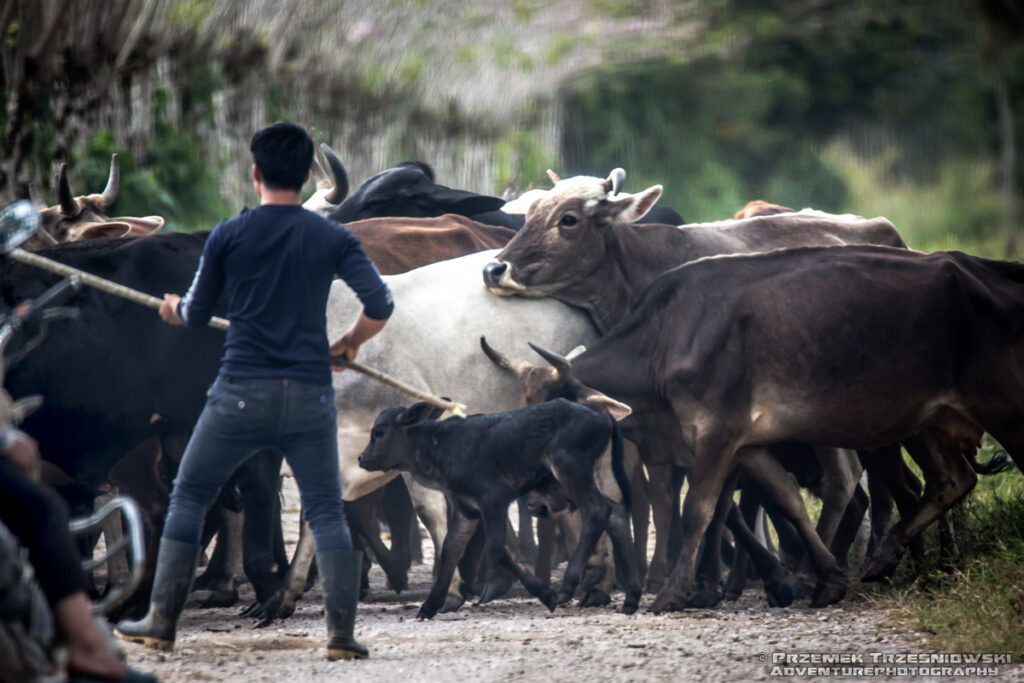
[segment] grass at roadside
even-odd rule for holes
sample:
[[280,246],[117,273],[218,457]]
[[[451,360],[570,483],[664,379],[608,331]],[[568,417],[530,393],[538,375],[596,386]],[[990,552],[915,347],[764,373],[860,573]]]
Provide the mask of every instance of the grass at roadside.
[[[904,562],[892,586],[870,592],[869,599],[891,610],[899,622],[927,635],[930,646],[938,651],[1012,653],[1014,662],[1024,661],[1024,476],[1015,468],[1002,474],[984,477],[955,514],[954,525],[961,556],[953,571],[941,571],[937,551],[928,554],[922,572],[912,573],[909,561]],[[928,548],[938,548],[935,530],[930,528],[925,540]]]

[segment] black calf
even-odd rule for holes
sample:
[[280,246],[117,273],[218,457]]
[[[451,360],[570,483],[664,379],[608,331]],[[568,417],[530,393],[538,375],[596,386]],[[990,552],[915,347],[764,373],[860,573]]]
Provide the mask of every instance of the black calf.
[[[396,469],[409,472],[424,485],[444,491],[453,512],[432,591],[418,613],[418,618],[432,618],[443,604],[455,567],[479,521],[483,521],[487,550],[494,563],[515,575],[527,590],[551,609],[572,599],[586,562],[602,532],[607,530],[613,541],[616,562],[624,577],[626,597],[621,611],[628,614],[636,611],[641,591],[629,527],[629,484],[623,467],[621,439],[614,421],[601,411],[560,399],[509,412],[436,422],[441,410],[424,403],[386,409],[377,416],[368,445],[359,459],[361,466],[370,471]],[[582,514],[582,533],[557,594],[510,557],[505,545],[508,509],[514,499],[536,489],[546,490],[556,482]],[[623,501],[617,504],[599,490],[596,475],[608,490],[617,485]],[[600,462],[612,441],[610,462]]]

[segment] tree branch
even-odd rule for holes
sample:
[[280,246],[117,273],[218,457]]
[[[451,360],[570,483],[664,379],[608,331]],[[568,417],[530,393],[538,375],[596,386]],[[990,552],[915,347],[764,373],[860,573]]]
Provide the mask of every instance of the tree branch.
[[69,6],[70,0],[58,0],[54,6],[54,12],[49,22],[33,47],[28,53],[28,57],[35,62],[40,63],[46,50],[53,50],[52,40],[57,28],[63,20]]

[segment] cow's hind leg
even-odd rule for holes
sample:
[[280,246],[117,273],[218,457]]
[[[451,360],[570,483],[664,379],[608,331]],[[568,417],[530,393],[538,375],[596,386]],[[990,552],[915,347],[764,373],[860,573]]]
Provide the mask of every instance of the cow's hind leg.
[[845,593],[847,586],[847,576],[823,542],[809,519],[802,499],[788,474],[774,457],[764,449],[750,449],[742,462],[743,470],[780,509],[788,521],[795,526],[816,570],[818,581],[816,590],[812,600],[812,607],[823,607],[839,601]]
[[[407,473],[403,473],[406,485],[416,511],[431,537],[434,547],[434,573],[436,577],[440,561],[440,555],[447,532],[448,520],[448,506],[444,495],[437,491],[427,489],[418,483]],[[459,589],[463,581],[460,573],[456,570],[451,577],[447,592],[445,611],[455,611],[466,601]]]
[[709,432],[700,435],[696,442],[694,465],[689,470],[690,489],[683,505],[681,547],[677,561],[668,581],[656,597],[651,609],[655,614],[667,611],[678,611],[685,608],[686,602],[694,587],[695,563],[701,539],[711,521],[718,498],[727,477],[733,466],[736,450],[735,442],[728,433]]
[[699,557],[697,571],[697,585],[695,591],[687,600],[687,607],[698,608],[709,608],[719,603],[722,596],[720,588],[721,581],[722,545],[726,518],[731,507],[736,484],[737,475],[734,471],[727,480],[719,496],[711,523],[705,533]]
[[[737,560],[746,565],[749,557],[764,582],[764,588],[769,605],[775,607],[785,607],[791,604],[796,594],[796,583],[792,574],[784,568],[778,558],[761,544],[750,530],[739,512],[739,508],[734,503],[730,507],[726,520],[726,524],[733,534],[737,545]],[[732,571],[736,571],[736,562],[734,562]],[[756,521],[756,509],[754,517]]]
[[530,572],[513,560],[506,545],[506,532],[508,524],[508,509],[514,497],[507,498],[497,496],[481,502],[481,513],[485,529],[486,543],[489,558],[495,566],[511,573],[518,579],[530,594],[536,597],[553,612],[557,604],[555,592]]
[[447,610],[446,598],[450,587],[454,579],[457,565],[476,529],[479,520],[469,518],[456,510],[451,516],[444,539],[435,572],[434,582],[427,598],[417,614],[417,619],[430,619],[443,607]]
[[621,577],[625,596],[621,612],[625,614],[632,614],[637,610],[642,592],[642,583],[636,548],[630,533],[630,514],[622,505],[613,503],[612,511],[608,521],[608,533],[612,542],[615,564]]
[[917,537],[924,528],[971,490],[977,482],[977,475],[957,445],[936,429],[929,429],[904,443],[925,474],[925,487],[923,500],[911,514],[903,517],[889,532],[877,553],[866,563],[862,575],[862,581],[878,581],[890,577],[895,571],[909,540]]
[[648,569],[646,591],[654,593],[661,589],[671,569],[669,561],[669,538],[673,517],[678,516],[678,491],[673,487],[672,464],[646,465],[649,473],[648,484],[648,495],[650,502],[655,530],[655,546],[653,556]]

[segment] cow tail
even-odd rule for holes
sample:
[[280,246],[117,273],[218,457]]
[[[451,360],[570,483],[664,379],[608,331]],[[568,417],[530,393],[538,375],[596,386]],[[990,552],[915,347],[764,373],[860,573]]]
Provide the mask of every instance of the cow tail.
[[1005,450],[1000,451],[994,454],[987,463],[981,463],[977,460],[976,453],[972,448],[971,452],[966,453],[973,469],[978,474],[986,476],[1004,472],[1012,468],[1013,464]]
[[622,502],[627,510],[631,509],[631,491],[629,479],[624,467],[624,452],[623,439],[617,422],[612,419],[612,442],[611,463],[613,475],[620,489],[622,496]]

